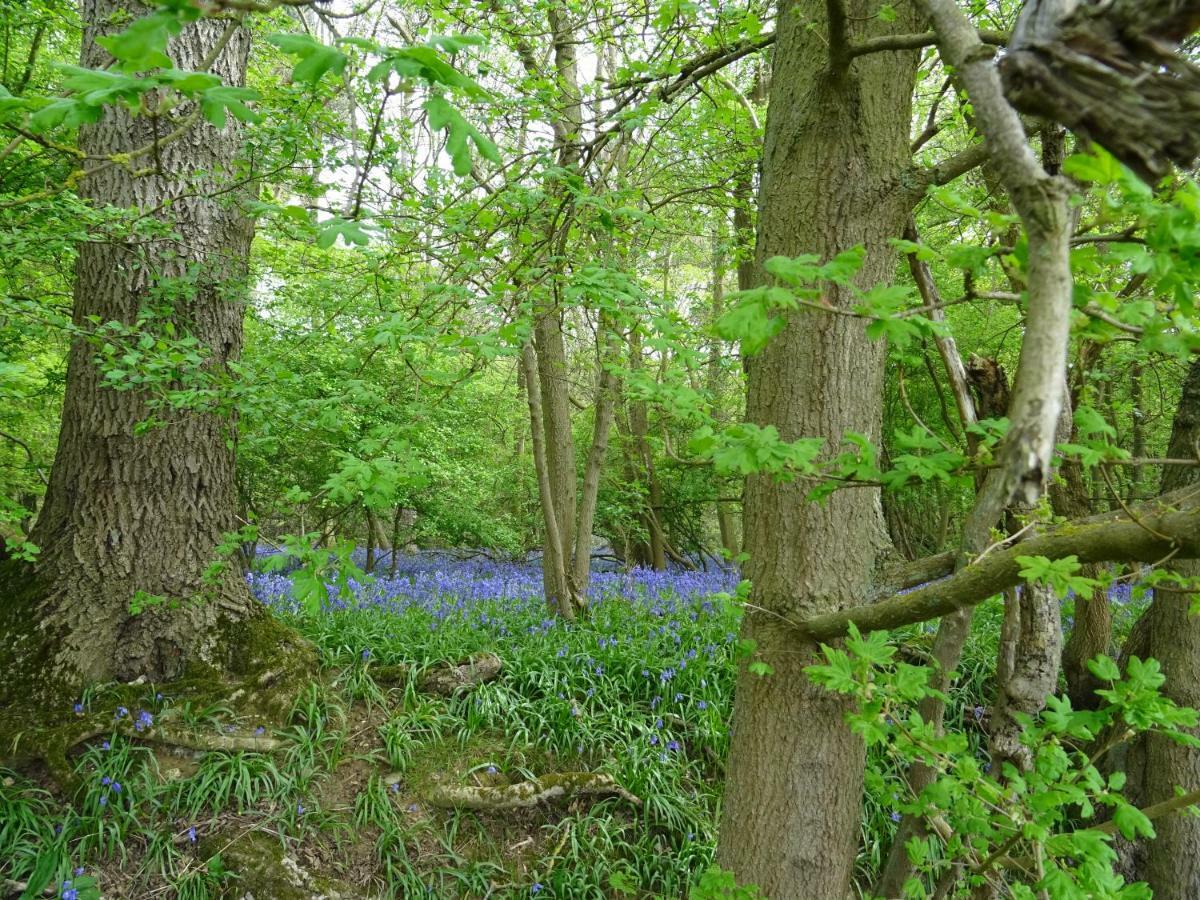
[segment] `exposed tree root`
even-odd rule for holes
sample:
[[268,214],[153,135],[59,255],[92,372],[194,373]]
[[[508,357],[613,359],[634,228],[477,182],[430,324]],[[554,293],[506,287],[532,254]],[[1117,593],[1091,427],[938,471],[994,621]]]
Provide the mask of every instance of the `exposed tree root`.
[[[423,672],[418,678],[417,687],[419,691],[445,696],[450,696],[498,677],[503,667],[501,659],[490,653],[478,653],[458,663],[440,663]],[[401,684],[410,676],[411,668],[405,665],[392,665],[375,668],[374,673],[375,680],[384,684]]]
[[[81,786],[70,758],[70,751],[83,741],[116,733],[141,742],[199,752],[224,751],[276,752],[284,743],[266,735],[198,730],[173,721],[174,707],[155,714],[153,724],[136,727],[137,697],[146,690],[146,684],[118,685],[110,709],[78,716],[45,721],[35,709],[10,711],[0,732],[0,766],[19,770],[42,765],[53,782],[69,797]],[[241,681],[230,683],[217,679],[204,684],[175,685],[174,699],[204,703],[222,702],[260,717],[264,710],[264,695],[268,695],[268,718],[278,718],[290,703],[286,701],[287,685],[303,684],[308,680],[278,664],[258,671]],[[502,669],[502,661],[492,653],[478,653],[461,662],[437,664],[418,675],[418,690],[447,697],[498,677]],[[413,670],[404,665],[377,667],[374,677],[383,684],[404,682]],[[129,706],[131,714],[115,718],[112,709],[122,702]]]
[[[577,772],[548,774],[534,780],[499,786],[458,785],[434,782],[421,792],[422,799],[431,806],[446,809],[466,809],[494,811],[533,807],[556,799],[570,799],[581,796],[617,796],[635,805],[641,805],[641,800],[618,784],[610,776],[600,773]],[[400,780],[400,776],[394,775],[385,780],[392,783]]]

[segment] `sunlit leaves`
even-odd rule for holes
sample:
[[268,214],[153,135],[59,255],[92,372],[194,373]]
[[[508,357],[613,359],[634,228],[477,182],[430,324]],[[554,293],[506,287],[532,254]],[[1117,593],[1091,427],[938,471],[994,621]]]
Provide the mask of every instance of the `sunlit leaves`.
[[259,122],[261,117],[245,104],[249,101],[257,99],[257,92],[251,89],[221,85],[207,89],[201,96],[201,106],[205,119],[216,128],[224,128],[227,120],[227,114],[242,122]]
[[[1059,885],[1057,896],[1146,896],[1135,886],[1127,886],[1113,870],[1112,834],[1086,825],[1102,806],[1110,808],[1117,831],[1129,840],[1154,834],[1150,816],[1120,795],[1126,781],[1120,772],[1106,777],[1089,754],[1100,734],[1119,743],[1152,728],[1176,740],[1195,741],[1185,730],[1195,723],[1196,712],[1178,707],[1160,692],[1162,678],[1157,663],[1130,658],[1125,676],[1111,659],[1099,656],[1089,667],[1110,686],[1098,692],[1106,702],[1096,710],[1074,710],[1068,697],[1050,697],[1041,717],[1024,717],[1024,742],[1031,752],[1032,766],[1023,771],[1006,762],[997,772],[979,762],[962,733],[946,733],[923,720],[916,705],[925,697],[940,696],[931,686],[931,667],[907,664],[883,634],[863,635],[852,627],[843,647],[823,646],[824,663],[808,667],[808,677],[832,692],[851,698],[854,707],[847,717],[849,727],[888,758],[884,771],[902,770],[917,762],[931,773],[930,783],[916,796],[903,780],[892,782],[896,807],[908,813],[941,820],[946,825],[928,837],[908,842],[909,857],[924,880],[934,880],[957,860],[987,859],[1005,867],[1006,886],[1013,896],[1033,898],[1049,884]],[[1020,859],[1039,858],[1041,870],[1024,883]],[[883,794],[889,785],[885,775],[875,775],[874,794]]]
[[161,8],[134,21],[122,31],[112,35],[96,37],[96,43],[108,51],[119,64],[121,71],[139,72],[161,67],[171,67],[171,61],[167,53],[168,40],[181,32],[184,23],[195,19],[199,14],[198,8],[187,9],[178,6]]
[[499,152],[494,143],[463,117],[460,112],[439,95],[435,94],[426,99],[424,107],[429,117],[429,125],[434,131],[445,130],[447,137],[446,151],[451,158],[454,173],[461,176],[469,173],[472,165],[472,147],[484,158],[494,162],[500,162]]
[[349,246],[366,246],[371,238],[360,222],[339,217],[334,217],[322,226],[315,242],[320,249],[327,249],[333,246],[339,237]]
[[1019,574],[1028,581],[1044,584],[1051,588],[1060,599],[1064,599],[1071,593],[1087,598],[1100,583],[1095,579],[1078,574],[1082,566],[1075,554],[1053,560],[1040,556],[1019,556],[1015,559],[1021,566]]
[[323,44],[307,34],[272,34],[266,39],[285,53],[298,59],[292,73],[293,81],[314,85],[327,73],[336,76],[342,74],[348,62],[347,56],[339,49]]
[[724,474],[770,473],[782,478],[815,472],[814,463],[824,443],[822,439],[810,438],[789,442],[782,440],[775,426],[761,426],[751,423],[740,423],[718,432],[707,426],[698,429],[690,444],[690,449],[698,455],[712,459],[717,471]]

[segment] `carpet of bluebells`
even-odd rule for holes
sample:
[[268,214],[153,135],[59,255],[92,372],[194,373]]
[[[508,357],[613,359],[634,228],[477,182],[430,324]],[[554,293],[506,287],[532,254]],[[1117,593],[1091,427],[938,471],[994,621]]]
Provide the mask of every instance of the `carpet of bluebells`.
[[[739,610],[732,598],[740,577],[730,569],[594,571],[588,586],[588,621],[574,626],[550,615],[544,599],[541,568],[536,559],[512,562],[442,553],[422,553],[380,562],[372,579],[352,583],[351,597],[331,589],[322,617],[305,616],[294,599],[288,574],[260,572],[248,575],[254,595],[313,639],[331,665],[352,665],[369,673],[372,665],[425,665],[488,650],[503,659],[503,677],[449,703],[442,734],[457,748],[479,746],[485,755],[471,762],[489,769],[540,751],[545,765],[561,771],[585,769],[606,772],[644,801],[640,809],[628,814],[611,800],[583,812],[571,836],[572,861],[529,876],[546,897],[612,896],[611,872],[618,871],[641,890],[676,897],[712,860],[723,758],[727,750]],[[438,752],[425,743],[412,756]]]
[[[287,749],[273,758],[254,753],[208,753],[192,775],[164,783],[147,748],[116,734],[89,747],[77,764],[85,785],[80,806],[65,808],[32,785],[0,777],[0,856],[12,863],[6,875],[28,878],[41,866],[65,900],[166,894],[188,900],[219,896],[229,876],[206,862],[205,835],[219,835],[227,817],[277,836],[288,849],[334,871],[353,856],[353,879],[381,897],[683,897],[713,860],[730,723],[740,609],[737,572],[722,567],[623,571],[600,560],[591,577],[587,620],[572,625],[548,614],[538,560],[497,561],[484,554],[427,552],[380,560],[373,574],[328,591],[320,612],[301,607],[288,568],[258,564],[247,577],[254,595],[316,644],[330,677],[306,690],[291,722],[272,731]],[[617,797],[501,814],[450,813],[424,805],[421,788],[430,778],[503,784],[545,774],[583,770],[606,773],[642,801],[637,807]],[[979,608],[947,716],[948,726],[982,737],[1002,608],[995,599]],[[868,779],[858,875],[868,882],[894,832],[897,802],[884,786],[900,775],[871,760],[881,778]],[[420,694],[414,687],[422,668],[486,651],[502,658],[502,676],[451,699]],[[142,704],[115,708],[139,732],[172,705],[150,686]],[[265,734],[261,722],[228,721],[219,709],[181,711],[196,726]],[[1119,632],[1144,602],[1123,585],[1112,589]],[[401,696],[382,687],[372,674],[398,664],[411,674]],[[369,764],[369,777],[329,791],[354,759]],[[915,626],[899,638],[917,647],[932,641],[932,627]],[[74,709],[80,716],[103,698],[84,697]]]

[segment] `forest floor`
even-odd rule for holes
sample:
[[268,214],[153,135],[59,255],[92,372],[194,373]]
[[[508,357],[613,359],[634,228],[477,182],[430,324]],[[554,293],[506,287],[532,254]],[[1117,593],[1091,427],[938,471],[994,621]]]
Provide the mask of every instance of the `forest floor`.
[[[35,777],[0,771],[0,896],[90,898],[331,897],[541,898],[682,897],[712,862],[729,729],[739,608],[732,596],[738,578],[728,571],[595,573],[588,622],[574,626],[547,616],[536,566],[423,554],[399,561],[397,572],[331,595],[320,615],[300,611],[287,574],[251,574],[254,593],[318,646],[324,675],[306,688],[287,722],[239,721],[224,707],[193,709],[147,685],[141,705],[113,709],[136,724],[78,747],[72,763],[84,786],[69,800]],[[166,717],[214,735],[262,737],[265,751],[173,751],[137,738],[137,725]],[[477,654],[494,654],[503,664],[498,676],[448,695],[428,692],[428,675]],[[972,698],[984,696],[992,649],[982,637],[967,649],[952,719],[979,718]],[[868,878],[891,836],[894,799],[867,794],[860,873]],[[79,698],[81,715],[107,711],[105,690]],[[976,621],[985,622],[997,611],[985,606]]]

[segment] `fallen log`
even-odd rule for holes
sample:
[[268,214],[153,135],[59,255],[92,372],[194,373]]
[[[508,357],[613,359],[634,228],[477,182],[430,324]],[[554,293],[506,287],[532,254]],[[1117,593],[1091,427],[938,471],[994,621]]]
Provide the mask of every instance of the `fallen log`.
[[506,785],[461,785],[435,781],[420,792],[423,800],[431,806],[444,809],[466,809],[488,811],[529,808],[557,799],[572,799],[583,796],[617,796],[636,806],[641,805],[641,800],[618,784],[609,776],[603,773],[574,772],[548,774],[532,780]]

